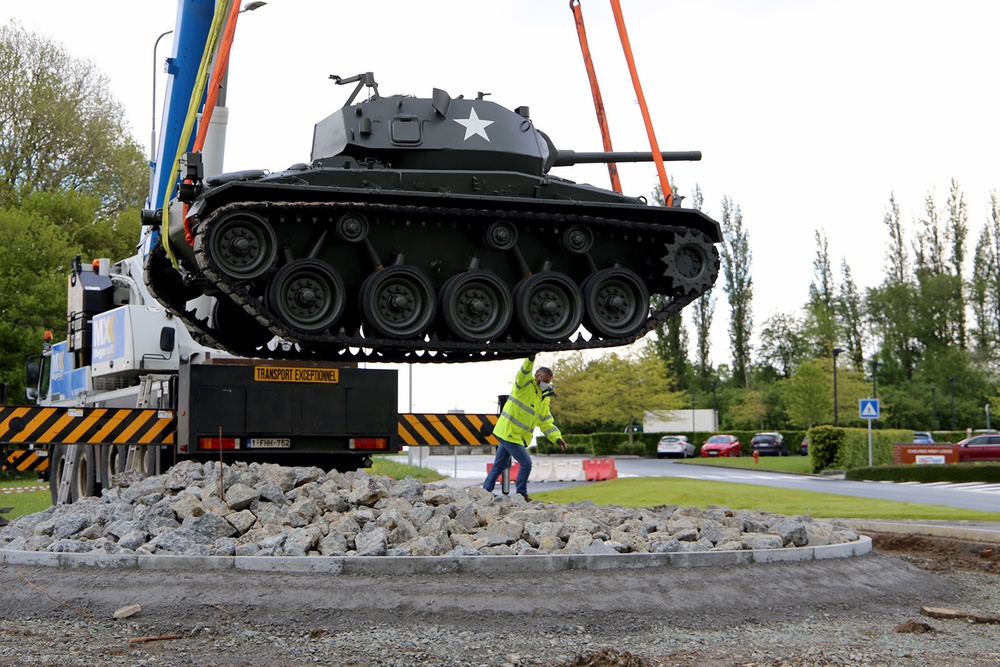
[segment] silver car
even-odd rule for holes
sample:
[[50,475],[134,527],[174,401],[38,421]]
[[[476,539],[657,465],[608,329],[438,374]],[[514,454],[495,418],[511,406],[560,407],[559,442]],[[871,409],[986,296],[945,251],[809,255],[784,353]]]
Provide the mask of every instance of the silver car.
[[657,447],[657,458],[670,457],[688,458],[695,456],[695,446],[683,435],[675,436],[670,435],[662,437],[658,442]]

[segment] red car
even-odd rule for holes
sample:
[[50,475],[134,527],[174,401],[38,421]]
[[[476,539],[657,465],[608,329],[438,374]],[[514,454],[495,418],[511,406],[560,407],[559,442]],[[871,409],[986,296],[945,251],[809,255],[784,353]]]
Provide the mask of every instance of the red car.
[[958,442],[959,450],[959,462],[976,461],[995,461],[1000,460],[1000,434],[989,434],[985,435],[977,435]]
[[730,435],[713,435],[704,442],[701,449],[701,457],[728,457],[741,455],[741,444],[737,437]]

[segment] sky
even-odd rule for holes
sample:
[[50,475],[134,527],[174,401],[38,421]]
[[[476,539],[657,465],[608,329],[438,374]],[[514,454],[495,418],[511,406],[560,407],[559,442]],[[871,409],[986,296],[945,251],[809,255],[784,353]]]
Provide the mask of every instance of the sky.
[[[1000,133],[997,129],[995,28],[1000,24],[1000,2],[905,0],[619,0],[660,150],[701,150],[701,162],[667,164],[681,196],[701,186],[706,213],[718,219],[724,196],[739,206],[752,251],[753,309],[756,332],[775,313],[798,313],[808,298],[818,231],[826,235],[838,281],[840,261],[847,260],[858,288],[874,287],[882,278],[887,238],[883,220],[893,193],[907,225],[921,216],[929,193],[944,210],[952,178],[962,186],[970,216],[969,255],[986,219],[990,190],[1000,187]],[[266,6],[241,16],[231,57],[227,104],[230,110],[225,170],[280,169],[308,160],[314,124],[340,107],[354,86],[335,86],[328,76],[374,72],[381,93],[427,96],[435,86],[455,96],[489,92],[489,99],[511,109],[527,104],[535,124],[561,149],[601,151],[601,138],[573,19],[567,0],[437,0],[423,4],[400,0],[270,0]],[[170,0],[48,0],[33,3],[0,0],[0,25],[16,19],[25,29],[52,37],[76,57],[89,59],[110,78],[111,89],[124,107],[136,140],[148,150],[153,112],[159,114],[165,77],[158,65],[172,51],[170,34],[153,50],[158,35],[174,28],[178,4]],[[420,366],[400,373],[400,410],[494,412],[497,394],[506,393],[519,361]],[[648,150],[649,145],[608,0],[580,0],[615,150]],[[728,310],[720,277],[712,336],[712,363],[729,363]],[[649,196],[658,180],[653,164],[618,165],[625,194]],[[557,169],[559,176],[609,189],[606,168],[591,165]],[[538,362],[551,365],[556,359],[543,354]],[[159,95],[153,104],[153,70]]]

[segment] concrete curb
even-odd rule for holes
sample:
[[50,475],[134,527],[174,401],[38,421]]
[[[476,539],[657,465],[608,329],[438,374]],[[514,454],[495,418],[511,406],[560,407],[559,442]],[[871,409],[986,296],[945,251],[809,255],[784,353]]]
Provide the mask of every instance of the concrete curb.
[[985,528],[972,526],[952,525],[939,525],[933,524],[850,519],[841,519],[839,522],[859,532],[865,531],[882,533],[907,534],[954,539],[966,541],[990,543],[1000,543],[1000,527],[994,528]]
[[81,553],[61,553],[0,550],[0,565],[125,570],[187,571],[228,570],[289,573],[319,573],[331,575],[398,575],[451,573],[506,574],[517,572],[545,573],[572,570],[590,570],[709,567],[741,566],[781,562],[801,562],[861,556],[872,552],[872,539],[863,535],[858,541],[841,544],[796,548],[732,551],[598,555],[587,554],[537,556],[387,557],[234,557],[212,556],[124,555]]

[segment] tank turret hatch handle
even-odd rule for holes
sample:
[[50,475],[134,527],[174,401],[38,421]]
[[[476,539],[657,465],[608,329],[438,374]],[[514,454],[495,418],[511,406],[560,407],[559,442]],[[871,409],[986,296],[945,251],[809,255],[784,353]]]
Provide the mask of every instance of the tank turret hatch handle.
[[[569,166],[588,163],[643,162],[653,162],[653,152],[625,152],[621,151],[607,152],[578,152],[571,150],[558,150],[554,161],[553,166]],[[664,161],[700,161],[702,157],[701,151],[675,151],[671,152],[660,152]]]
[[337,85],[342,85],[357,82],[358,84],[344,105],[346,107],[351,106],[362,88],[366,86],[371,89],[371,99],[380,99],[378,92],[378,85],[375,80],[372,71],[345,78],[333,74],[329,75],[330,79],[334,80]]

